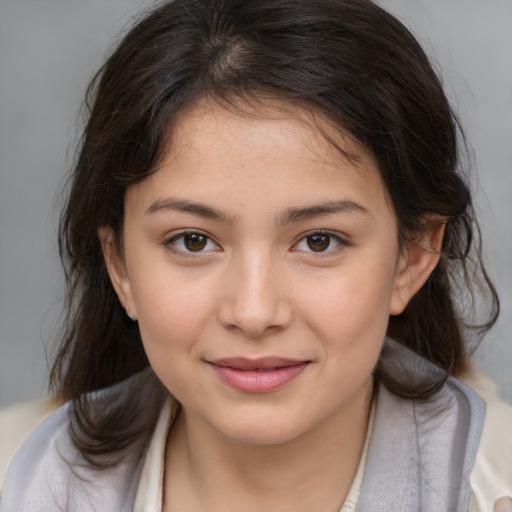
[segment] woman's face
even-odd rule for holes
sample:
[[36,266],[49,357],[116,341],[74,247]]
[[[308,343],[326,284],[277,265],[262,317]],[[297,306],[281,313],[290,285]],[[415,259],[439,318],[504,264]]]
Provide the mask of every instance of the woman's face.
[[128,190],[125,203],[124,244],[123,258],[106,254],[110,273],[121,301],[138,321],[145,349],[153,369],[170,392],[180,401],[189,421],[196,421],[230,439],[242,443],[283,443],[315,429],[333,418],[343,422],[367,405],[372,375],[385,335],[389,315],[401,312],[412,293],[410,269],[417,263],[398,250],[396,218],[374,160],[347,139],[341,141],[350,152],[358,151],[358,164],[342,156],[297,110],[295,117],[269,105],[256,116],[238,116],[219,107],[203,104],[186,113],[176,125],[168,154],[154,175]]

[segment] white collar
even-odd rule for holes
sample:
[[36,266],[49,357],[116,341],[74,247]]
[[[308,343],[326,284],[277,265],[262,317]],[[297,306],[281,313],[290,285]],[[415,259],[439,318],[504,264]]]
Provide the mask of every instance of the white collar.
[[[165,449],[169,431],[179,411],[179,404],[173,397],[169,397],[164,403],[146,454],[136,494],[133,512],[162,512],[163,485],[165,458]],[[375,415],[375,400],[372,400],[367,431],[363,450],[355,477],[340,512],[355,512],[362,484]]]

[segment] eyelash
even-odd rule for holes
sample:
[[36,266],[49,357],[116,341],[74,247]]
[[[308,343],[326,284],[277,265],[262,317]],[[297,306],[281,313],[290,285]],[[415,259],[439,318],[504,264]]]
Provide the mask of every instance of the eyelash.
[[[198,257],[203,256],[212,252],[217,252],[219,247],[217,243],[213,241],[212,237],[206,233],[198,230],[186,230],[173,235],[162,243],[167,249],[176,254],[187,257]],[[177,242],[180,241],[185,244],[185,237],[196,235],[206,240],[206,247],[209,244],[213,244],[216,249],[210,249],[206,251],[202,250],[198,251],[191,251],[184,249],[177,248]]]
[[[164,241],[163,245],[172,252],[181,256],[190,257],[200,257],[218,251],[219,247],[217,243],[207,233],[197,230],[186,230],[173,235]],[[293,244],[292,249],[295,252],[304,252],[316,258],[326,258],[341,251],[346,247],[350,246],[350,243],[339,235],[329,231],[317,230],[302,234],[298,241]],[[192,236],[195,235],[202,237],[205,242],[205,246],[197,251],[191,251],[186,248],[182,249],[177,247],[177,241],[184,243],[187,236]],[[314,251],[308,243],[308,238],[316,237],[328,237],[328,244],[325,250]],[[297,248],[302,243],[308,244],[310,250]],[[202,250],[210,244],[214,244],[215,249]],[[330,248],[334,240],[335,244],[337,244],[335,248]]]
[[[338,234],[329,231],[319,230],[314,230],[301,235],[298,241],[293,245],[294,251],[302,251],[315,258],[325,258],[337,254],[350,245],[349,242]],[[319,251],[315,251],[309,246],[310,250],[302,249],[297,249],[300,243],[304,243],[309,245],[307,239],[315,236],[328,237],[329,239],[329,244],[325,250]],[[333,248],[330,248],[334,240],[337,245]]]

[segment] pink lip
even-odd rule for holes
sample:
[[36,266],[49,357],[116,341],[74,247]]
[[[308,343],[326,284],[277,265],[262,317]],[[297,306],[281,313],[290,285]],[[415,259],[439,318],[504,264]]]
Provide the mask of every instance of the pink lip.
[[215,371],[226,383],[239,390],[249,392],[265,392],[274,390],[281,387],[301,374],[310,361],[302,361],[287,359],[276,357],[266,357],[258,359],[236,358],[227,358],[208,362]]

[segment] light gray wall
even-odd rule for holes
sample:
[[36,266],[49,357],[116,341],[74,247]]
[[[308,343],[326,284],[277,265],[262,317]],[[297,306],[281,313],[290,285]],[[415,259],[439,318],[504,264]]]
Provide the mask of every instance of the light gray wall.
[[[59,203],[58,189],[72,160],[79,109],[85,86],[115,36],[139,10],[155,3],[147,0],[0,0],[0,348],[0,407],[44,395],[56,321],[60,312],[63,289],[56,247],[56,231]],[[512,159],[512,3],[508,0],[382,0],[380,4],[395,13],[416,33],[443,74],[445,85],[464,124],[475,151],[479,175],[478,208],[483,222],[487,259],[502,298],[503,315],[477,354],[477,363],[499,383],[508,399],[512,401],[512,314],[512,174],[510,170]]]

